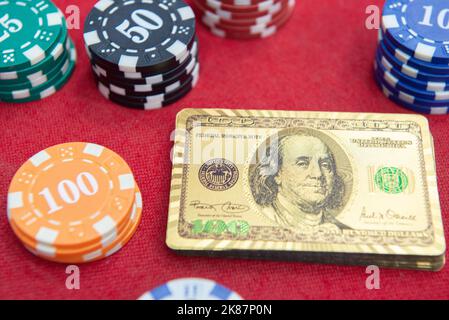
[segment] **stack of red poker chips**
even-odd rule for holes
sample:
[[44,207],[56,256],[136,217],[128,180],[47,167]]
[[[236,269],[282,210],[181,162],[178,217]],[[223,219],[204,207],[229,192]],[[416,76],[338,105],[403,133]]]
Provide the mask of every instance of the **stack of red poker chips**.
[[268,37],[276,33],[278,29],[286,23],[292,15],[296,2],[295,0],[197,0],[193,0],[199,16],[203,24],[214,34],[220,37],[239,39],[252,39]]

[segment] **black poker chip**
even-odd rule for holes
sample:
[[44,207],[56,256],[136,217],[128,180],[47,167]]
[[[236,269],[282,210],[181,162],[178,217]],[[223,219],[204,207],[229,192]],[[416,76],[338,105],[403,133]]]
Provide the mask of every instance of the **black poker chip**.
[[99,85],[99,89],[102,95],[109,100],[122,106],[134,109],[145,110],[151,110],[161,108],[169,105],[178,101],[182,98],[186,96],[196,85],[198,81],[198,77],[192,77],[184,86],[175,91],[168,94],[160,94],[151,98],[146,101],[137,101],[128,99],[123,97],[119,95],[114,94],[109,91],[102,90],[100,83]]
[[93,69],[95,74],[100,75],[109,80],[109,81],[118,85],[122,84],[130,86],[131,85],[137,85],[154,84],[167,81],[179,76],[190,66],[198,61],[198,56],[197,51],[198,45],[196,41],[194,45],[185,59],[178,67],[174,68],[167,72],[163,73],[155,73],[151,74],[139,73],[129,73],[109,71],[93,63],[92,64]]
[[170,90],[181,86],[191,77],[192,73],[198,73],[199,69],[199,65],[195,59],[193,59],[186,69],[183,70],[180,74],[173,78],[166,81],[161,82],[153,84],[133,85],[122,83],[115,82],[105,77],[100,74],[95,73],[94,75],[97,81],[100,82],[111,90],[111,92],[114,92],[123,96],[134,96],[143,97],[166,92]]
[[119,99],[125,99],[128,101],[138,103],[150,103],[154,101],[166,100],[176,95],[180,91],[184,89],[190,85],[194,80],[194,79],[198,79],[199,70],[199,66],[198,64],[191,76],[190,74],[182,83],[176,83],[175,85],[166,87],[165,90],[160,90],[156,92],[151,92],[151,94],[141,95],[132,95],[128,93],[123,94],[119,91],[114,91],[108,86],[101,82],[98,82],[99,88],[103,93],[110,97],[115,97]]
[[163,0],[159,1],[137,0],[99,0],[87,17],[84,26],[84,36],[86,51],[90,59],[95,80],[101,94],[113,102],[128,107],[145,110],[158,108],[174,103],[186,95],[197,83],[199,76],[198,48],[199,44],[195,34],[195,16],[192,9],[182,0]]
[[93,58],[118,71],[129,72],[150,72],[172,67],[176,65],[178,60],[182,57],[194,41],[195,35],[195,16],[193,10],[184,1],[176,0],[157,1],[137,0],[100,0],[94,7],[86,19],[84,27],[84,37],[85,43]]
[[[158,85],[172,81],[181,77],[187,73],[189,73],[198,61],[198,56],[193,57],[189,57],[185,64],[183,64],[182,68],[177,68],[173,70],[168,73],[151,76],[148,77],[135,79],[123,78],[118,77],[106,72],[102,69],[97,66],[92,66],[92,70],[95,76],[107,81],[112,84],[116,85],[120,87],[141,88],[148,87],[152,85]],[[133,90],[140,91],[146,91],[142,89]]]

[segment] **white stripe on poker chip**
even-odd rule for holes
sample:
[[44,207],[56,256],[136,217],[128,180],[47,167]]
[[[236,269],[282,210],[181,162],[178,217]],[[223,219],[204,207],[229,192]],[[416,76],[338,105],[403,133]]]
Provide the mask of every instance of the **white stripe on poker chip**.
[[[265,25],[272,22],[274,15],[280,12],[282,8],[282,4],[283,3],[279,2],[270,7],[267,14],[263,16],[254,19],[254,26],[259,25]],[[219,23],[223,20],[232,20],[232,14],[226,14],[226,16],[220,16],[220,14],[214,13],[206,10],[202,18],[203,22],[208,26],[215,27],[214,23],[215,24]],[[288,8],[292,8],[295,4],[295,0],[289,0],[288,4]]]
[[42,91],[40,94],[41,99],[43,99],[52,95],[56,93],[57,91],[55,87],[53,86],[50,87]]
[[97,144],[89,143],[90,144],[86,144],[85,149],[84,147],[83,153],[96,157],[100,157],[103,151],[104,151],[104,147]]
[[119,66],[119,70],[123,72],[137,72],[136,68],[138,61],[139,58],[135,56],[133,56],[121,55],[118,64]]
[[192,9],[188,6],[177,9],[179,10],[178,11],[178,12],[182,20],[187,20],[196,18],[195,17],[195,15]]
[[21,192],[10,192],[12,193],[8,193],[8,201],[7,199],[9,209],[13,209],[22,208],[23,206],[23,193]]
[[400,25],[397,19],[396,15],[384,15],[382,18],[382,24],[385,28],[384,31],[385,33],[386,29],[398,28]]
[[45,57],[45,52],[39,45],[35,45],[23,53],[27,58],[30,62],[31,65],[34,65],[38,63],[44,59]]
[[106,253],[105,256],[107,257],[117,252],[118,251],[122,248],[122,244],[118,243],[120,244],[118,244],[113,248]]
[[174,91],[180,87],[181,86],[181,82],[179,81],[174,82],[176,83],[171,84],[165,88],[165,93],[167,94]]
[[[256,8],[255,11],[264,11],[271,7],[274,4],[274,0],[268,0],[261,2],[256,5],[252,5]],[[215,9],[220,9],[225,7],[222,3],[216,0],[208,0],[206,1],[209,6]]]
[[[447,115],[449,111],[449,108],[447,107],[431,107],[430,109],[429,107],[430,113],[428,114],[435,115]],[[394,97],[394,94],[390,91],[383,85],[381,83],[382,90],[385,96],[389,98],[390,97]],[[419,109],[424,108],[426,107],[422,107]],[[407,105],[406,108],[408,108]]]
[[[164,81],[163,74],[158,74],[151,76],[143,78],[142,73],[138,72],[123,72],[124,78],[131,79],[140,79],[145,80],[147,85],[156,84]],[[195,57],[198,50],[198,45],[196,40],[191,49],[186,51],[180,58],[178,62],[181,64],[190,56]],[[108,77],[108,72],[103,68],[99,66],[92,62],[92,67],[93,71],[97,74],[97,76],[101,75],[104,77]],[[145,91],[150,91],[149,89]],[[144,91],[146,90],[141,90]]]
[[114,1],[112,0],[100,0],[102,1],[98,1],[95,5],[95,8],[103,12],[111,6],[114,5]]
[[197,67],[197,71],[196,74],[194,70],[194,72],[192,84],[192,88],[196,87],[197,84],[199,80],[199,76],[200,66],[198,63]]
[[29,89],[26,89],[22,90],[17,90],[12,92],[12,95],[13,99],[21,99],[28,98],[30,95],[30,91]]
[[39,255],[51,257],[55,257],[56,255],[56,249],[55,247],[42,244],[38,243],[36,246],[36,251]]
[[107,235],[111,232],[117,233],[116,232],[116,223],[113,218],[112,218],[108,215],[107,215],[93,225],[93,229],[101,236]]
[[[125,88],[112,84],[107,87],[102,84],[103,88],[100,90],[105,90],[105,87],[112,92],[123,96],[127,96],[127,92]],[[152,83],[154,84],[149,84],[133,85],[132,90],[136,92],[150,92],[154,89],[153,86],[158,83]],[[196,58],[195,60],[194,56],[185,69],[185,74],[189,76],[197,63]],[[174,83],[169,85],[165,89],[165,93],[171,92],[182,84],[178,81]],[[95,66],[92,67],[97,76],[102,75],[107,78],[107,73],[105,70]],[[164,80],[160,74],[157,78],[152,79],[159,79]],[[108,95],[109,97],[109,92]]]
[[182,278],[178,279],[172,280],[144,294],[137,299],[141,300],[242,300],[241,296],[225,287],[211,280],[199,278]]
[[[86,46],[89,47],[89,46],[97,44],[101,42],[101,40],[99,36],[97,31],[90,31],[92,32],[84,33],[84,35],[83,35]],[[89,51],[88,49],[87,51]]]
[[6,72],[0,73],[0,80],[13,80],[18,79],[18,75],[16,71],[12,71],[14,72]]
[[92,68],[93,70],[96,74],[98,76],[103,75],[101,76],[108,77],[107,71],[99,66],[97,65],[92,64]]
[[404,92],[398,90],[398,95],[399,99],[400,99],[410,104],[414,104],[415,100],[415,98],[411,95]]
[[137,213],[137,207],[136,203],[134,203],[132,209],[132,211],[130,215],[130,220],[133,221],[134,221],[135,218]]
[[102,254],[102,250],[100,249],[93,252],[86,254],[82,256],[83,261],[87,262],[95,259],[101,256]]
[[53,244],[58,236],[59,235],[59,231],[46,227],[41,227],[36,234],[35,239],[38,242],[43,242],[47,244]]
[[[234,20],[233,18],[233,14],[232,12],[221,9],[215,9],[214,13],[210,11],[205,11],[205,15],[207,15],[213,17],[213,19],[218,20],[216,19],[222,20],[220,19],[229,20]],[[282,7],[282,2],[277,2],[266,9],[266,15],[261,17],[261,18],[266,17],[270,15],[273,15],[281,11]]]
[[141,193],[139,192],[138,191],[135,195],[135,199],[137,208],[142,208],[143,203]]
[[[47,75],[45,74],[41,71],[40,71],[33,74],[27,76],[27,78],[32,88],[34,88],[44,84],[49,80]],[[67,59],[64,64],[61,68],[60,71],[64,74],[66,73],[68,69],[70,64],[70,61],[71,60]],[[42,92],[41,93],[41,97],[43,92],[44,95],[46,94],[48,89]],[[20,91],[17,91],[17,94],[21,94]],[[51,89],[47,92],[50,92],[52,88],[48,88]]]
[[237,6],[246,6],[251,5],[251,0],[234,0],[233,3]]
[[433,82],[431,81],[427,83],[427,90],[430,91],[436,91],[434,92],[442,91],[446,90],[446,83],[442,82]]
[[72,61],[77,61],[77,54],[76,47],[73,47],[70,51],[70,57]]
[[45,83],[48,81],[48,77],[40,71],[36,73],[28,76],[27,77],[32,87],[35,87]]
[[124,96],[126,96],[126,90],[123,88],[121,88],[115,85],[111,84],[110,83],[109,88],[111,91],[111,92]]
[[418,59],[425,61],[432,62],[432,58],[434,55],[436,51],[436,47],[432,46],[422,43],[418,43],[417,48],[416,46],[415,54],[414,56]]
[[51,157],[49,153],[44,150],[34,155],[30,158],[30,161],[33,166],[38,167],[43,163],[50,159],[51,159]]
[[51,13],[47,14],[47,21],[49,26],[51,26],[62,25],[65,20],[60,10],[57,11],[59,12]]
[[[52,49],[51,55],[53,58],[53,60],[57,60],[64,52],[64,45],[60,43],[59,42],[53,50]],[[68,40],[66,43],[66,49],[68,44],[69,46],[69,44]]]
[[442,91],[440,92],[435,92],[435,101],[449,100],[449,91]]
[[134,176],[131,174],[123,174],[125,175],[120,175],[119,178],[120,190],[134,189],[135,187],[135,183]]
[[98,84],[98,88],[101,94],[107,98],[109,98],[110,94],[110,90],[104,85],[100,82]]
[[102,237],[101,244],[103,248],[106,247],[112,243],[117,237],[118,236],[117,231],[115,228],[114,231],[110,232],[106,237]]
[[187,45],[182,42],[178,40],[177,39],[171,46],[167,48],[167,51],[174,55],[178,61],[184,56],[186,51],[188,51]]
[[[61,44],[57,44],[55,48],[52,50],[51,55],[54,61],[56,61],[64,52],[64,46]],[[18,73],[15,71],[11,72],[6,72],[0,73],[0,80],[14,80],[18,79]],[[42,71],[39,71],[35,73],[27,76],[27,78],[34,77],[34,75],[39,74],[37,73],[43,74]],[[66,44],[69,45],[69,41],[67,41]]]

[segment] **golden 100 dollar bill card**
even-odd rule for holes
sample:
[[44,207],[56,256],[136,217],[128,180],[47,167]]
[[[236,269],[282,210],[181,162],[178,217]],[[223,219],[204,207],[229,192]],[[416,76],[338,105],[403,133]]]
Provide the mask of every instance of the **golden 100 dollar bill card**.
[[445,241],[439,201],[432,138],[426,118],[417,115],[342,113],[207,109],[185,109],[177,115],[173,152],[173,165],[166,245],[179,253],[218,256],[267,258],[329,263],[337,263],[438,270],[444,265]]

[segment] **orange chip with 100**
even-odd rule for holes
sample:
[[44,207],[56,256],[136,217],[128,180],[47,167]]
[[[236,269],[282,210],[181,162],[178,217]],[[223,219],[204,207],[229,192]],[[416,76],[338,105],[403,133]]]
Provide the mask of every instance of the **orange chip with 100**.
[[131,170],[125,161],[116,153],[100,145],[89,143],[74,142],[54,146],[37,153],[22,165],[13,178],[8,193],[8,218],[20,232],[19,238],[25,236],[46,246],[55,247],[81,248],[102,241],[117,232],[118,228],[127,222],[127,217],[135,198],[135,181]]

